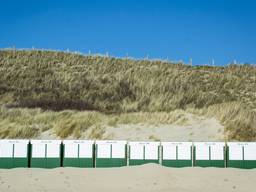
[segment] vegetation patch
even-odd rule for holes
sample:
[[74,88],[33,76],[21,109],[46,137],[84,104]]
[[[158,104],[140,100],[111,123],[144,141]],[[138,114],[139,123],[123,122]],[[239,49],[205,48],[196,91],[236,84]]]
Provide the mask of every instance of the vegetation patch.
[[61,52],[36,50],[23,51],[11,50],[0,50],[0,103],[1,107],[0,116],[0,137],[36,137],[40,132],[52,129],[61,138],[72,136],[79,138],[84,131],[93,126],[100,127],[104,124],[114,126],[119,123],[138,123],[142,122],[157,123],[167,122],[172,123],[179,119],[180,124],[186,123],[186,118],[180,118],[178,110],[183,111],[189,110],[195,113],[215,117],[223,123],[229,139],[242,140],[256,140],[255,114],[256,108],[256,68],[252,65],[231,65],[224,67],[200,66],[189,66],[182,63],[173,63],[157,60],[137,60],[126,58],[122,59],[92,55],[85,56],[77,54]]

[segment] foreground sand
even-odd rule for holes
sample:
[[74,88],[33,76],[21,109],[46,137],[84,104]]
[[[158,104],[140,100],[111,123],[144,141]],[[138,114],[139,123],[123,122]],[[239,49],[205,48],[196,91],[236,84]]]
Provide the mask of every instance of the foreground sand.
[[179,169],[169,168],[165,168],[158,165],[148,164],[143,166],[119,168],[97,169],[65,168],[50,169],[52,170],[42,169],[25,169],[21,168],[8,170],[0,170],[0,191],[3,192],[79,192],[85,191],[94,192],[177,192],[218,192],[222,191],[227,192],[232,191],[247,192],[254,192],[256,187],[256,170],[227,169],[207,168],[183,168]]

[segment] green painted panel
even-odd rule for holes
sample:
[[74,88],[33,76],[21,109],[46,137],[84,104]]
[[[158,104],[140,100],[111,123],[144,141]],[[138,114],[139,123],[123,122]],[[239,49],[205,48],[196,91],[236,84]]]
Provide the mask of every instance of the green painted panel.
[[5,168],[6,169],[13,168],[13,159],[11,156],[10,158],[8,157],[9,158],[1,157],[0,160],[0,168]]
[[88,168],[93,167],[93,158],[64,158],[63,161],[63,167],[86,167]]
[[256,168],[256,160],[244,160],[244,168],[249,169]]
[[227,167],[239,168],[243,168],[244,164],[243,166],[243,160],[228,160],[227,163]]
[[62,166],[61,165],[61,158],[46,158],[46,168],[54,168]]
[[37,168],[46,168],[46,159],[44,158],[31,158],[30,165],[30,167]]
[[162,165],[168,167],[192,167],[192,160],[162,160]]
[[28,167],[28,158],[15,158],[17,157],[13,158],[13,167]]
[[8,168],[24,167],[28,167],[28,158],[14,158],[10,157],[12,158],[0,158],[0,168],[5,168],[10,169]]
[[140,160],[136,160],[130,159],[129,161],[129,165],[140,165],[150,163],[154,163],[159,164],[159,160],[142,160],[144,159]]
[[223,160],[195,160],[194,165],[194,166],[201,167],[225,167],[225,161]]
[[59,167],[61,166],[61,162],[60,158],[31,158],[31,167],[38,168],[54,168]]
[[256,160],[228,160],[227,163],[227,167],[240,168],[249,169],[256,168]]
[[79,164],[79,159],[77,158],[64,158],[63,161],[63,167],[80,167]]
[[211,167],[217,167],[224,168],[225,166],[225,160],[211,160]]
[[125,158],[97,158],[96,161],[96,167],[118,167],[127,166],[127,162]]
[[79,158],[79,161],[80,167],[93,168],[93,158]]

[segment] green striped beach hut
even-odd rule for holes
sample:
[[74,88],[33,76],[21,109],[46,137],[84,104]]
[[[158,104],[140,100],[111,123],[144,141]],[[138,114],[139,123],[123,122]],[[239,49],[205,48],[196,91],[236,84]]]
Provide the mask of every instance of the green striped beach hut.
[[149,163],[155,163],[159,164],[160,162],[159,153],[160,155],[160,142],[137,142],[133,141],[135,142],[130,142],[128,143],[129,149],[129,165],[139,165]]
[[0,168],[9,168],[24,167],[28,167],[29,157],[29,140],[0,140]]
[[117,167],[126,166],[127,164],[127,159],[126,155],[127,149],[127,142],[125,141],[121,141],[103,140],[101,141],[96,141],[95,146],[95,167]]
[[31,167],[44,168],[53,168],[60,167],[61,165],[61,140],[32,140],[31,143]]
[[242,168],[248,169],[252,168],[256,168],[256,142],[228,142],[227,145],[227,167]]
[[225,167],[225,142],[194,142],[194,166],[203,167]]
[[192,142],[161,142],[162,150],[162,164],[163,166],[172,167],[191,167],[192,165]]
[[94,160],[93,156],[94,146],[94,141],[90,140],[64,140],[63,143],[63,167],[86,167],[90,168],[94,166]]

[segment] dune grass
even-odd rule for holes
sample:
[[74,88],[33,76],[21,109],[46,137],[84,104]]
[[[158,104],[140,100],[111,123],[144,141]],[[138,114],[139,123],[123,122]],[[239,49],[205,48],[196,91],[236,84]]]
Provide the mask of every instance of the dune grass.
[[[48,111],[44,111],[40,109],[14,108],[10,109],[3,107],[0,108],[0,138],[35,138],[39,136],[44,132],[48,130],[59,138],[76,138],[99,139],[104,139],[105,128],[108,126],[114,127],[119,125],[128,124],[144,124],[160,126],[166,124],[174,124],[181,125],[186,122],[186,114],[195,114],[197,118],[201,116],[208,117],[214,117],[220,121],[224,126],[226,135],[228,140],[247,141],[255,141],[256,133],[256,113],[241,109],[240,104],[236,103],[227,103],[229,104],[217,105],[202,109],[195,109],[191,108],[186,110],[176,110],[169,112],[140,112],[116,114],[106,114],[94,111],[81,111],[67,110],[58,112]],[[159,138],[154,138],[154,140],[159,140]]]
[[[0,111],[0,138],[35,138],[45,131],[49,130],[60,138],[69,138],[67,137],[77,138],[86,137],[90,139],[102,139],[106,126],[116,126],[120,124],[136,124],[140,123],[149,124],[171,124],[177,122],[183,118],[185,112],[181,110],[175,111],[169,113],[165,112],[152,113],[146,112],[134,113],[112,114],[105,114],[94,111],[81,111],[67,110],[58,112],[48,111],[44,111],[41,109],[15,108],[9,109],[1,106]],[[88,134],[83,135],[84,131]]]
[[154,60],[136,60],[126,58],[122,59],[92,55],[85,56],[77,54],[51,51],[33,50],[24,51],[10,50],[0,50],[0,102],[1,108],[0,137],[36,137],[41,131],[53,129],[56,134],[63,138],[71,136],[79,138],[82,132],[93,126],[100,131],[90,134],[99,137],[104,131],[102,124],[114,126],[118,123],[138,123],[142,122],[155,123],[173,123],[179,116],[179,110],[183,111],[190,110],[195,113],[215,117],[223,123],[230,139],[243,140],[256,140],[255,130],[256,90],[256,67],[251,65],[231,65],[224,67],[198,66],[189,66],[182,63],[170,63],[166,61]]

